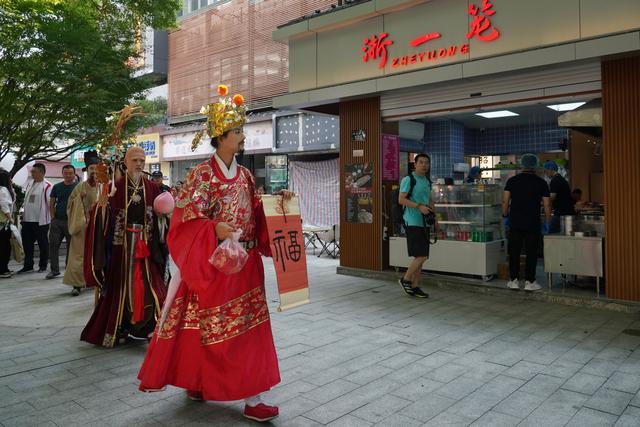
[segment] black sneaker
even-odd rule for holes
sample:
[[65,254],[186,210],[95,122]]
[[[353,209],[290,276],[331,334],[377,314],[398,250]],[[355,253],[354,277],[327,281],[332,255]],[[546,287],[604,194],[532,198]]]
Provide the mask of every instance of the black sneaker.
[[428,298],[429,296],[428,294],[421,290],[421,288],[417,287],[413,288],[412,287],[413,293],[413,295],[418,298]]
[[22,268],[15,274],[20,274],[33,272],[35,270],[32,268]]
[[398,281],[402,289],[406,294],[410,296],[414,296],[414,288],[412,288],[412,284],[413,283],[405,281],[402,277]]
[[60,272],[49,272],[51,273],[47,274],[46,279],[52,279],[56,277],[60,276]]
[[39,268],[38,273],[43,273],[47,271],[46,267],[44,268]]
[[81,288],[76,287],[75,286],[71,292],[71,295],[74,296],[79,296],[80,294]]

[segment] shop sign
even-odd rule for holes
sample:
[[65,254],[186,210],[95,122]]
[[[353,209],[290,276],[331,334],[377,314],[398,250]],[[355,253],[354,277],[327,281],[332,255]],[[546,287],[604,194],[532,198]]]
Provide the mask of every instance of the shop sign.
[[383,179],[385,181],[392,181],[396,182],[399,180],[400,160],[399,156],[400,146],[400,137],[397,135],[390,135],[384,134],[382,137],[382,157]]
[[84,147],[86,148],[81,148],[73,152],[71,156],[71,162],[70,160],[71,165],[75,167],[76,168],[83,168],[85,167],[84,158],[84,153],[87,151],[94,149],[95,148],[88,147]]
[[147,141],[143,141],[138,144],[144,151],[146,156],[155,156],[156,150],[156,145],[155,141],[149,140],[145,140]]
[[[496,12],[490,0],[482,0],[482,7],[470,2],[467,12],[472,18],[466,38],[470,40],[475,38],[483,42],[493,42],[501,36],[500,31],[492,25],[491,18]],[[469,43],[464,43],[459,45],[443,46],[425,49],[410,55],[391,57],[391,68],[397,68],[406,67],[414,64],[440,60],[458,55],[467,55],[471,49]],[[389,59],[388,48],[394,44],[389,33],[383,32],[364,39],[363,45],[361,49],[363,53],[362,62],[379,61],[378,68],[384,69]],[[419,36],[409,42],[410,46],[416,48],[442,37],[440,32],[431,32]]]
[[159,155],[160,137],[158,133],[153,133],[151,134],[145,134],[136,136],[136,144],[141,147],[144,151],[146,156],[146,162],[151,163],[159,161]]
[[164,135],[162,147],[163,153],[163,160],[165,161],[189,159],[190,158],[204,158],[212,155],[215,151],[209,142],[209,138],[205,136],[194,152],[191,148],[192,142],[195,136],[195,132],[187,132],[189,133],[184,133],[168,135]]
[[243,130],[245,137],[245,153],[249,153],[259,151],[271,151],[273,147],[273,121],[261,121],[263,122],[248,123],[244,125]]

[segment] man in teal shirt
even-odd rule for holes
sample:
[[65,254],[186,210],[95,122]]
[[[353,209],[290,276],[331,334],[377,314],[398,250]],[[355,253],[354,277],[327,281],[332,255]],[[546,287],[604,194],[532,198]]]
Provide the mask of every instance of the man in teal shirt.
[[421,298],[428,298],[428,295],[419,288],[419,281],[422,268],[429,256],[429,231],[424,216],[435,210],[430,198],[431,188],[431,182],[429,178],[430,170],[430,157],[425,154],[418,154],[414,159],[415,170],[412,174],[415,180],[415,186],[411,190],[411,178],[408,176],[403,179],[400,186],[399,203],[405,207],[403,217],[407,238],[407,247],[409,256],[414,257],[405,274],[399,281],[404,292],[408,295]]

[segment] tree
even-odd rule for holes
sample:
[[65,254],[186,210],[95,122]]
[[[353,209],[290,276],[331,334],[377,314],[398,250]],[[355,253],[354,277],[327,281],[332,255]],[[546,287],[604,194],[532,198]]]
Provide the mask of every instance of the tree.
[[12,176],[31,160],[42,160],[57,155],[71,153],[75,148],[98,144],[109,132],[108,114],[120,109],[132,99],[140,98],[153,82],[146,78],[133,76],[130,64],[139,54],[138,37],[143,26],[165,29],[173,27],[180,0],[0,0],[0,161],[11,152],[16,158],[11,172]]
[[133,102],[137,105],[141,106],[144,112],[144,116],[134,118],[131,122],[130,129],[139,130],[154,126],[165,122],[167,113],[167,99],[163,97],[157,97],[153,99],[140,99]]

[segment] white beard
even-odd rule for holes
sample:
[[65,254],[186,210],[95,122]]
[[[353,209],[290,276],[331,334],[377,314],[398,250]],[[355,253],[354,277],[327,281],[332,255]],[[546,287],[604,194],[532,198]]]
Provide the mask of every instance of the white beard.
[[138,172],[130,172],[132,173],[128,173],[130,178],[133,182],[133,183],[138,184],[140,181],[142,173]]

